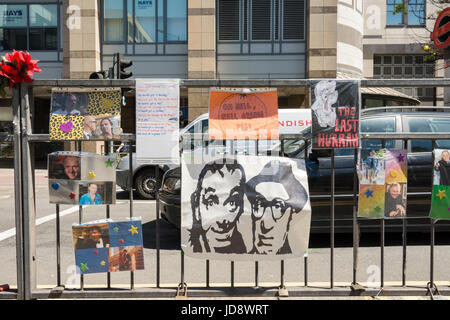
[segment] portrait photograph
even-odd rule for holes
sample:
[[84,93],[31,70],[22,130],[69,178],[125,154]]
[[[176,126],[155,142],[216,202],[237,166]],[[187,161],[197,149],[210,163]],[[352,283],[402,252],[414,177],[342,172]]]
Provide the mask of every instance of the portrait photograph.
[[384,212],[385,214],[385,218],[401,218],[406,217],[407,211],[406,213],[407,205],[407,183],[399,183],[395,182],[390,184],[386,184],[385,203],[385,208]]
[[359,166],[359,175],[360,183],[365,185],[369,185],[373,184],[378,185],[384,185],[385,181],[385,164],[384,160],[385,156],[385,148],[380,150],[361,150],[361,158]]
[[51,115],[79,115],[83,116],[88,114],[88,100],[87,93],[79,92],[53,92],[51,99]]
[[84,181],[80,181],[79,188],[79,205],[94,205],[115,204],[115,183],[111,182],[99,181],[92,182]]
[[95,132],[98,139],[108,140],[113,139],[119,139],[122,132],[120,125],[120,115],[100,115],[96,117],[96,130]]
[[143,250],[142,246],[124,246],[122,247],[111,247],[109,250],[109,272],[128,271],[143,270],[144,268]]
[[106,224],[94,224],[74,226],[72,228],[74,248],[76,250],[88,249],[103,248],[108,248],[110,245],[109,224],[105,223]]
[[67,154],[54,153],[48,155],[48,175],[49,179],[59,179],[76,180],[80,180],[81,176],[81,156],[77,153],[71,154],[67,153]]
[[433,185],[450,186],[450,150],[444,149],[434,149],[434,176]]

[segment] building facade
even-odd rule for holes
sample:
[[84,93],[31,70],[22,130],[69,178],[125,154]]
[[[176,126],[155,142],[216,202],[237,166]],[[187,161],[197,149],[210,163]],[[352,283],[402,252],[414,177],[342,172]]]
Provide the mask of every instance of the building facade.
[[[112,67],[114,53],[120,53],[133,62],[131,69],[134,78],[244,79],[341,78],[403,78],[444,76],[436,67],[440,62],[426,61],[418,36],[426,37],[430,22],[425,19],[426,12],[434,9],[421,0],[64,0],[47,0],[43,2],[32,0],[5,0],[0,5],[0,54],[14,50],[29,50],[34,59],[39,59],[42,72],[34,78],[64,78],[87,79],[91,73]],[[425,104],[442,103],[442,92],[425,89],[386,89],[363,91],[364,105],[369,106],[418,104],[418,99]],[[189,121],[208,110],[208,89],[182,89],[180,105],[188,111],[186,116]],[[304,88],[279,88],[279,108],[304,108],[309,106],[308,95]],[[37,96],[36,107],[45,111],[36,116],[36,132],[45,133],[48,127],[49,92]],[[11,117],[10,100],[3,98],[0,104],[0,125],[4,128]],[[133,108],[124,108],[122,118],[125,132],[134,132]],[[393,15],[393,6],[401,1],[405,1],[406,13]],[[134,106],[134,100],[130,95],[127,105]]]

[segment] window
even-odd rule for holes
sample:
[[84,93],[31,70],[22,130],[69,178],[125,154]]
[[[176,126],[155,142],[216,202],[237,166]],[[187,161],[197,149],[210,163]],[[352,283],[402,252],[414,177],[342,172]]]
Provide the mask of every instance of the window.
[[387,0],[387,5],[386,24],[389,26],[394,26],[398,25],[423,26],[425,25],[425,0]]
[[[362,133],[371,132],[396,132],[396,121],[395,117],[376,117],[374,118],[361,120],[360,130]],[[382,149],[382,144],[381,140],[362,140],[362,149]],[[385,144],[385,148],[392,148],[396,145],[394,140],[386,140]]]
[[304,40],[305,26],[305,0],[219,0],[218,5],[218,37],[219,41],[255,41]]
[[[409,132],[420,132],[424,133],[431,132],[442,133],[450,131],[450,118],[436,117],[412,117],[408,117]],[[410,140],[409,143],[411,148],[411,152],[431,152],[432,144],[431,140]],[[450,149],[450,140],[436,140],[435,148]]]
[[[374,61],[373,74],[374,78],[396,79],[395,78],[401,79],[404,78],[434,78],[435,67],[435,63],[423,55],[374,55]],[[433,88],[394,88],[397,90],[412,97],[423,99],[432,99],[434,94]]]
[[0,5],[0,50],[58,50],[58,4],[47,4],[43,5],[37,4],[21,5]]
[[[103,42],[122,42],[141,44],[150,43],[187,42],[187,0],[103,0]],[[126,12],[126,18],[123,13]]]

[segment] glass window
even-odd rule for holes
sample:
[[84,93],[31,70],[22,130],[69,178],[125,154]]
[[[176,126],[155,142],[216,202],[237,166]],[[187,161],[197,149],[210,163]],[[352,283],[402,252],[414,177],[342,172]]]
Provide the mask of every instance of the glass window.
[[271,40],[271,0],[252,0],[252,40]]
[[0,27],[27,27],[27,5],[0,5]]
[[[283,39],[288,40],[300,40],[304,39],[304,4],[296,0],[283,0]],[[275,11],[275,17],[278,18],[278,17],[278,11]],[[275,22],[276,27],[278,27],[278,19]],[[278,4],[278,1],[275,3]],[[277,5],[275,8],[277,9]]]
[[167,0],[167,41],[187,41],[186,26],[186,22],[187,10],[185,1],[173,0]]
[[19,50],[27,50],[27,31],[25,28],[17,29],[10,28],[4,29],[0,28],[0,50],[10,50],[14,49]]
[[[421,132],[425,133],[430,132],[435,132],[439,133],[450,132],[450,118],[444,118],[436,116],[437,117],[408,117],[409,132]],[[431,151],[432,145],[431,140],[411,140],[410,143],[411,148],[411,152],[427,152]],[[450,149],[450,140],[437,140],[435,146],[437,148]]]
[[219,23],[218,27],[219,35],[219,40],[239,40],[239,25],[240,11],[239,7],[240,1],[238,0],[231,0],[227,1],[219,1]]
[[157,30],[158,42],[160,43],[165,42],[164,35],[165,35],[164,20],[164,0],[158,0],[158,20],[157,18],[158,24]]
[[387,0],[387,10],[386,21],[387,25],[399,25],[403,24],[403,15],[400,11],[400,13],[394,13],[396,9],[396,6],[403,3],[403,0]]
[[49,4],[47,5],[29,5],[30,13],[30,27],[56,27],[58,23],[57,5]]
[[[395,117],[375,117],[377,118],[365,119],[361,120],[360,130],[362,133],[369,132],[396,132],[396,121]],[[362,140],[362,149],[378,149],[382,148],[382,144],[381,140]],[[387,140],[385,143],[385,148],[392,148],[396,145],[394,140]]]
[[408,25],[424,25],[425,23],[425,0],[408,0]]
[[127,42],[129,43],[133,43],[134,35],[134,29],[133,16],[134,4],[133,0],[127,0]]
[[123,14],[124,10],[122,1],[114,0],[104,0],[104,41],[109,42],[124,42],[124,29]]
[[155,27],[156,20],[155,15],[156,10],[155,1],[157,0],[149,1],[145,1],[135,0],[135,43],[151,43],[155,42],[156,38]]
[[29,45],[31,50],[57,50],[57,28],[31,28],[30,31],[30,41]]

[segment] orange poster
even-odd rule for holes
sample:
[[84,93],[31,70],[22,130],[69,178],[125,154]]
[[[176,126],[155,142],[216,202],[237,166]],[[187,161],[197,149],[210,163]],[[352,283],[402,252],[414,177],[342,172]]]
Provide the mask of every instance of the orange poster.
[[210,139],[226,140],[227,139],[279,139],[278,124],[278,102],[276,89],[210,89],[209,114],[209,133]]

